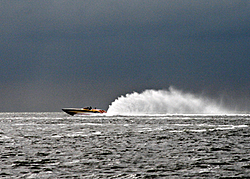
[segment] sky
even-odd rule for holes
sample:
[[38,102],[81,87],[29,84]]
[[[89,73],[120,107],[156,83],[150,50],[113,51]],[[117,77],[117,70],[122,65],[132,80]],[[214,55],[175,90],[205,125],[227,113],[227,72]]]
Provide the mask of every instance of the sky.
[[41,0],[37,1],[25,0],[2,0],[0,4],[0,108],[0,112],[39,111],[60,111],[64,107],[81,107],[90,105],[105,109],[118,97],[135,91],[141,92],[147,89],[167,89],[171,86],[183,91],[202,95],[221,100],[229,107],[235,107],[239,110],[250,111],[250,0],[244,0],[114,0]]

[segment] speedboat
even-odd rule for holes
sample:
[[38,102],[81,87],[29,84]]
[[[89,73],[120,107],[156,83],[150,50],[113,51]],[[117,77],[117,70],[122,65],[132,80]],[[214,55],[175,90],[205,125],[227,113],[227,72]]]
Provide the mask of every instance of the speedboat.
[[91,107],[86,107],[82,108],[62,108],[63,111],[70,115],[73,115],[71,116],[78,114],[76,115],[80,114],[87,115],[101,113],[106,113],[106,111],[105,110],[99,109],[94,108],[94,109]]

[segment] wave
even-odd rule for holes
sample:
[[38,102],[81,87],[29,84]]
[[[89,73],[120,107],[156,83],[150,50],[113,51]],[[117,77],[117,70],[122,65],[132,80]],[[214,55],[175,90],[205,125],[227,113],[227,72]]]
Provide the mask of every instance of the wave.
[[169,90],[156,90],[152,89],[146,90],[141,93],[135,92],[128,94],[119,97],[114,101],[109,106],[107,113],[110,114],[226,114],[229,112],[223,105],[219,104],[214,100],[201,96],[190,93],[185,93],[170,86]]

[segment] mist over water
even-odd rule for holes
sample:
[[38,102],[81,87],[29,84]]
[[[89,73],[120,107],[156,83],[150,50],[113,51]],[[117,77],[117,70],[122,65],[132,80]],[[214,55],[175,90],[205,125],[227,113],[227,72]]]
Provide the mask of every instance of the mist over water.
[[152,90],[154,89],[146,90],[141,93],[133,92],[133,93],[118,97],[115,101],[111,103],[108,110],[108,114],[225,114],[230,112],[225,107],[214,100],[201,96],[189,93],[185,93],[170,86],[169,90]]

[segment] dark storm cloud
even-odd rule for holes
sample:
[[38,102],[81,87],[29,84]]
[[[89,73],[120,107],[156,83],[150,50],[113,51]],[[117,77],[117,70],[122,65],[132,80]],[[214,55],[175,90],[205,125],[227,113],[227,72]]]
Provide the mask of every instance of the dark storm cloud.
[[185,30],[202,30],[206,31],[213,30],[231,29],[238,30],[240,29],[245,30],[249,27],[249,0],[208,1],[201,0],[197,1],[163,0],[154,1],[146,0],[140,0],[136,1],[130,0],[119,1],[111,0],[101,1],[94,0],[92,1],[3,1],[1,4],[1,20],[2,22],[1,31],[11,33],[19,33],[36,31],[46,33],[57,30],[64,32],[82,32],[82,28],[89,28],[95,32],[94,28],[101,27],[113,28],[116,29],[120,27],[148,25],[152,26],[157,24],[166,26],[171,29],[175,27],[175,31],[182,31],[178,27],[185,28]]
[[204,91],[212,95],[218,95],[222,93],[227,96],[235,96],[234,98],[242,99],[249,95],[249,53],[250,46],[249,42],[250,36],[250,1],[246,0],[209,1],[201,0],[186,1],[182,0],[161,0],[157,1],[145,0],[134,1],[130,0],[82,1],[55,0],[47,1],[2,1],[0,8],[1,58],[0,67],[1,97],[4,102],[1,106],[1,110],[58,110],[63,105],[84,105],[81,103],[94,103],[104,108],[119,95],[135,90],[139,91],[148,88],[168,88],[170,84],[186,90],[197,92]]

